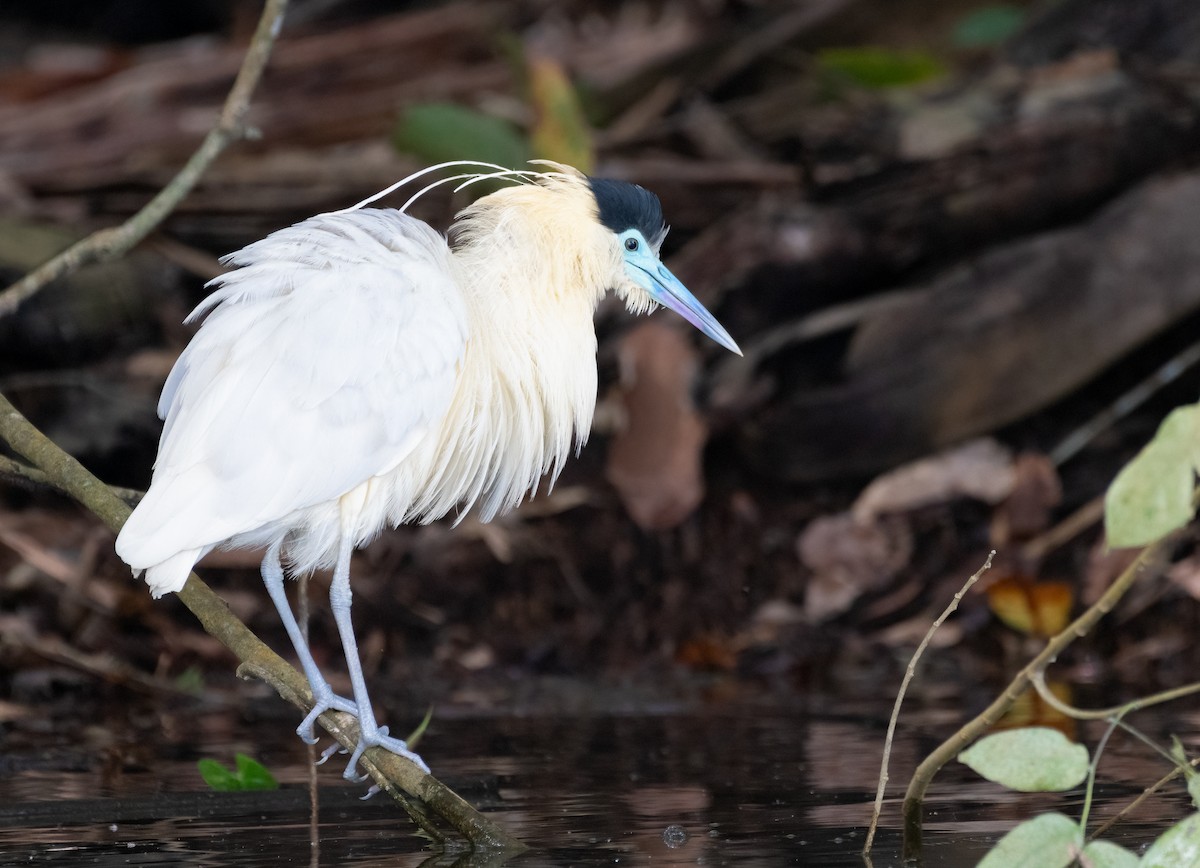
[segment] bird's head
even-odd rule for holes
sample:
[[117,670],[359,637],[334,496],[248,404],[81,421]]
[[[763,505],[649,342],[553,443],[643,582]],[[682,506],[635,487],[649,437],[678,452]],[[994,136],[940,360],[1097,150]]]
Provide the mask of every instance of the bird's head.
[[399,209],[401,213],[433,188],[457,182],[456,191],[483,181],[500,181],[512,184],[480,198],[460,212],[449,233],[461,260],[471,262],[467,271],[474,282],[491,288],[513,284],[512,274],[533,271],[548,272],[547,285],[556,291],[573,284],[595,294],[613,288],[633,313],[644,313],[659,305],[671,309],[722,346],[740,355],[736,342],[705,307],[662,263],[658,254],[667,231],[659,198],[643,187],[623,181],[588,177],[571,167],[544,160],[530,161],[549,170],[511,169],[489,163],[455,160],[422,169],[344,211],[359,209],[430,173],[449,169],[464,170],[424,185]]
[[588,178],[587,182],[596,204],[598,220],[611,234],[611,243],[620,264],[614,288],[632,312],[644,312],[659,304],[675,312],[717,343],[740,355],[741,351],[734,340],[702,303],[679,281],[661,261],[659,251],[667,232],[660,202],[655,194],[636,184],[608,179]]

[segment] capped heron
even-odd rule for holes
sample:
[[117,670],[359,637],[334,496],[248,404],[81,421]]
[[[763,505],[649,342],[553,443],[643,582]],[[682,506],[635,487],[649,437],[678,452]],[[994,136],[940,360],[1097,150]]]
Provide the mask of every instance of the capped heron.
[[[581,447],[590,429],[597,391],[595,308],[611,288],[634,314],[665,305],[729,350],[740,352],[730,335],[659,260],[666,229],[658,198],[638,185],[589,177],[554,163],[540,171],[458,162],[427,168],[353,207],[317,216],[273,233],[222,260],[236,269],[211,281],[214,290],[187,318],[205,320],[167,377],[157,409],[165,421],[150,488],[117,537],[117,552],[148,584],[153,597],[181,590],[195,562],[215,548],[266,547],[261,573],[311,686],[315,703],[296,731],[304,741],[315,743],[314,723],[327,708],[354,714],[362,733],[344,774],[351,780],[364,749],[380,746],[429,767],[375,720],[351,623],[350,555],[388,525],[430,521],[475,507],[484,522],[516,506],[547,475],[552,483],[573,447]],[[332,566],[330,602],[349,671],[353,699],[335,694],[313,659],[286,598],[284,560],[293,575]],[[500,179],[509,183],[459,212],[446,237],[404,211],[437,184]],[[427,185],[399,209],[363,207],[427,172],[449,168],[462,171]]]

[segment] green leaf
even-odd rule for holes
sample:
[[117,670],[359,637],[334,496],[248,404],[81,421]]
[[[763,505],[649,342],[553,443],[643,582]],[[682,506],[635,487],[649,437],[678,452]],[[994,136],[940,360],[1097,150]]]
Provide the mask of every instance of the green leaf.
[[955,27],[952,36],[953,45],[963,48],[983,48],[998,45],[1014,35],[1023,25],[1026,19],[1026,10],[1007,4],[995,4],[978,9],[964,16]]
[[410,749],[414,749],[423,736],[432,718],[434,708],[431,704],[422,720],[412,732],[404,740],[406,744]]
[[205,758],[198,761],[197,766],[202,778],[212,790],[219,792],[227,792],[238,791],[242,789],[241,782],[235,774],[214,760]]
[[1104,841],[1093,841],[1084,847],[1082,854],[1086,862],[1081,860],[1081,864],[1089,865],[1093,868],[1139,868],[1139,857],[1132,852],[1113,843]]
[[594,163],[592,135],[576,91],[562,66],[554,60],[543,58],[530,58],[527,67],[529,99],[535,118],[530,134],[530,140],[536,157],[563,163],[574,167],[585,173],[590,173]]
[[1070,741],[1057,730],[1044,727],[1028,727],[994,734],[983,738],[958,756],[959,760],[987,779],[1021,792],[1061,791],[1073,788],[1087,777],[1089,766],[1088,752],[1085,748]]
[[1180,739],[1172,734],[1171,739],[1172,745],[1169,752],[1171,757],[1185,776],[1187,790],[1194,806],[1200,809],[1200,775],[1193,766]]
[[1188,523],[1193,515],[1192,502],[1197,467],[1200,462],[1200,405],[1188,405],[1176,409],[1165,419],[1152,441],[1119,473],[1106,494],[1105,507],[1105,528],[1109,545],[1115,548],[1145,545]]
[[235,755],[236,772],[232,772],[213,759],[200,759],[196,765],[202,777],[212,790],[219,792],[274,790],[278,788],[278,783],[267,769],[262,764],[250,757],[240,753]]
[[1078,848],[1082,843],[1082,834],[1077,824],[1065,815],[1053,813],[1041,815],[1016,827],[1006,834],[978,864],[977,868],[1065,868],[1073,863]]
[[175,678],[174,683],[177,688],[182,691],[194,694],[199,694],[203,692],[204,688],[204,677],[202,672],[199,667],[194,666],[190,666],[182,672]]
[[392,138],[397,149],[415,155],[432,164],[456,160],[479,160],[493,163],[509,168],[518,167],[525,163],[529,155],[527,146],[521,133],[507,121],[451,103],[427,103],[409,106],[402,114]]
[[859,86],[875,89],[881,89],[914,85],[944,76],[946,69],[939,60],[928,53],[916,51],[898,51],[881,47],[864,46],[862,47],[825,49],[817,53],[817,64],[825,71],[842,77]]
[[1175,868],[1200,864],[1200,814],[1194,814],[1169,829],[1153,843],[1143,855],[1140,864],[1141,868]]
[[239,752],[235,757],[238,778],[242,785],[242,789],[252,791],[273,790],[278,788],[278,783],[266,767],[256,760]]
[[1200,776],[1190,764],[1185,764],[1183,767],[1186,778],[1186,788],[1194,807],[1200,809]]

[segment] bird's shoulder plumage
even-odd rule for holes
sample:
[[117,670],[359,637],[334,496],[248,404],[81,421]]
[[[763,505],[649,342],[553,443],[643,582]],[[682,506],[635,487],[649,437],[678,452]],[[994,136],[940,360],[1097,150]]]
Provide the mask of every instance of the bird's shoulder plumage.
[[[277,232],[226,258],[237,269],[213,281],[218,287],[192,314],[208,316],[168,377],[158,409],[165,422],[152,486],[118,538],[118,553],[135,568],[151,568],[183,553],[199,554],[240,534],[280,535],[302,510],[335,501],[367,480],[391,472],[446,415],[467,340],[467,314],[445,239],[425,224],[394,210],[368,210],[318,216]],[[186,579],[189,563],[167,576],[148,575],[153,591],[177,590]]]

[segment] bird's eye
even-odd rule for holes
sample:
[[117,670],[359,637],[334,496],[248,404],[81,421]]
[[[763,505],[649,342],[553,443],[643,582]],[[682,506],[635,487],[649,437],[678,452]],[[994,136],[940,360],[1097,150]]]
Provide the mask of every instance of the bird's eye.
[[637,251],[639,248],[639,242],[637,238],[631,237],[625,239],[624,245],[626,249],[631,252]]

